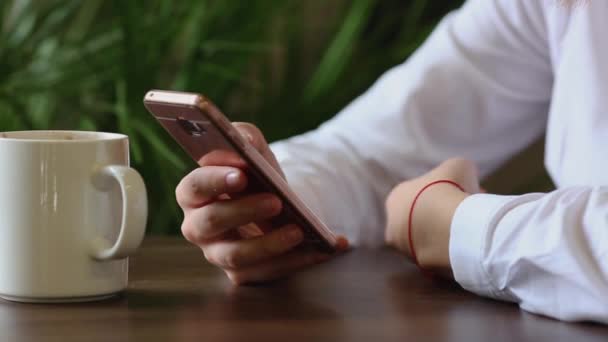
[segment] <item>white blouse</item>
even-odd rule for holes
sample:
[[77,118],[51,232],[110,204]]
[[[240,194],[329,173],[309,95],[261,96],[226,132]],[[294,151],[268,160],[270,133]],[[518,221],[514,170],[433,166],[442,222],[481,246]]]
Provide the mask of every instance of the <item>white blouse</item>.
[[451,228],[450,257],[456,281],[466,289],[484,296],[516,302],[525,310],[565,320],[590,320],[608,323],[608,0],[575,1],[569,6],[559,0],[470,0],[459,10],[448,15],[418,51],[404,63],[387,72],[365,93],[317,130],[271,145],[292,187],[332,229],[349,237],[355,244],[376,246],[383,243],[384,201],[390,190],[401,181],[423,174],[442,161],[454,156],[464,156],[477,162],[484,177],[547,131],[545,165],[559,189],[553,192],[511,196],[477,194],[469,197],[458,207]]

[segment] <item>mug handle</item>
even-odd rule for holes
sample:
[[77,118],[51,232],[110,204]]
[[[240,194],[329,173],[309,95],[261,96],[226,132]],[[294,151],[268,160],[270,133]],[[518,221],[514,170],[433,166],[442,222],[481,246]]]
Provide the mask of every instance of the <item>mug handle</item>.
[[122,200],[122,221],[119,234],[115,243],[111,247],[106,239],[100,237],[93,239],[93,247],[92,254],[93,258],[100,260],[121,259],[133,254],[140,244],[144,236],[146,225],[148,208],[147,205],[147,195],[145,185],[142,178],[138,172],[130,167],[118,165],[111,165],[100,168],[94,176],[93,183],[98,190],[105,191],[109,190],[114,181],[118,182],[121,190]]

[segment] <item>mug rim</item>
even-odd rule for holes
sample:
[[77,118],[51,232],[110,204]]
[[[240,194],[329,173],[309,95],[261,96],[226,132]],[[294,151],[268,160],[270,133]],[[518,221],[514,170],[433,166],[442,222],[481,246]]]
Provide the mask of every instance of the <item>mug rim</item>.
[[[77,130],[21,130],[19,131],[10,131],[0,132],[0,142],[5,141],[11,142],[48,143],[86,143],[110,141],[128,139],[129,136],[119,133]],[[59,135],[62,134],[70,134],[78,137],[73,139],[59,138],[53,138],[53,135]]]

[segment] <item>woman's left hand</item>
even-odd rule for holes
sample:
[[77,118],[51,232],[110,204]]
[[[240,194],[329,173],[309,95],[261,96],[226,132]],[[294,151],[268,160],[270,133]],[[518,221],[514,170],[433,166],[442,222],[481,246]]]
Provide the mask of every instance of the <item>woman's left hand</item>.
[[410,228],[408,222],[409,212],[415,197],[424,186],[436,180],[450,180],[462,186],[465,192],[451,184],[445,183],[436,184],[426,189],[421,195],[416,203],[412,219],[412,239],[417,259],[421,267],[443,276],[452,277],[449,256],[449,243],[451,222],[457,207],[467,196],[480,191],[477,169],[473,162],[460,158],[454,158],[446,161],[423,176],[398,184],[391,192],[386,200],[387,223],[385,234],[385,239],[387,244],[397,249],[412,259],[412,252],[409,245],[408,232]]

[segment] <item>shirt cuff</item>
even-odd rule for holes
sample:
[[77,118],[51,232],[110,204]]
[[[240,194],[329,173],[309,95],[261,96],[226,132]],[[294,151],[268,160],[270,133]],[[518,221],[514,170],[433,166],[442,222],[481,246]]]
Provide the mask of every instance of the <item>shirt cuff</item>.
[[475,194],[466,198],[457,208],[452,221],[449,246],[449,255],[454,278],[464,289],[483,296],[509,301],[513,300],[512,295],[498,288],[493,284],[490,276],[484,267],[484,260],[491,237],[489,228],[494,222],[495,217],[503,216],[498,213],[516,196],[505,196],[486,194]]

